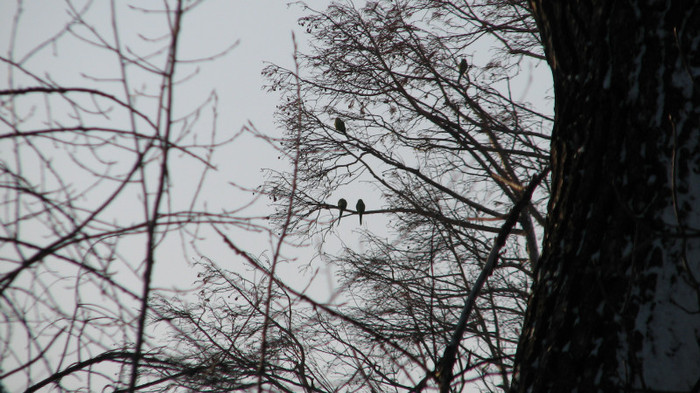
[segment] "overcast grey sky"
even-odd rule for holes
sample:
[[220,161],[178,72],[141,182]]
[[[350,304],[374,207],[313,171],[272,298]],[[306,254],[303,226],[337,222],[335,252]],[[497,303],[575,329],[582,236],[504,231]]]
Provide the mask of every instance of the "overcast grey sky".
[[[181,85],[175,99],[175,107],[183,112],[190,111],[215,91],[218,98],[218,117],[216,125],[220,135],[231,135],[250,122],[262,133],[281,137],[282,131],[273,123],[273,114],[279,99],[278,95],[264,92],[261,71],[266,62],[293,68],[292,31],[296,33],[298,43],[302,51],[307,48],[305,31],[296,21],[305,13],[300,5],[278,0],[207,0],[185,18],[179,53],[182,60],[204,58],[220,52],[237,42],[237,46],[225,56],[194,66],[182,64],[183,76],[196,71],[194,77]],[[69,19],[66,4],[72,4],[76,10],[90,3],[83,1],[24,2],[13,50],[14,59],[30,58],[25,63],[29,69],[40,75],[47,75],[65,86],[76,86],[91,83],[84,76],[109,78],[116,76],[115,61],[102,51],[91,52],[91,47],[71,37],[62,38],[57,45],[49,45],[36,50],[40,44],[63,29]],[[289,162],[276,159],[279,154],[261,141],[245,136],[219,152],[213,159],[218,171],[210,175],[210,187],[204,199],[210,209],[232,209],[248,202],[251,195],[237,191],[228,185],[231,181],[245,187],[254,188],[263,182],[261,168],[272,167],[283,168]],[[125,45],[143,45],[142,36],[155,37],[163,32],[157,16],[123,10],[119,12],[118,26]],[[157,264],[157,277],[168,283],[179,282],[181,286],[192,281],[188,275],[182,275],[195,255],[172,257],[168,265]],[[7,56],[18,3],[14,1],[0,1],[0,52]],[[84,19],[107,36],[111,36],[109,1],[93,1]],[[354,235],[356,227],[347,220],[336,230],[334,238],[314,239],[312,246],[323,246],[330,250],[336,249],[340,236],[355,247],[361,247]],[[176,173],[175,182],[183,194],[192,187],[199,173],[185,160],[176,160],[171,163]],[[218,238],[198,242],[203,254],[215,260],[230,257],[230,251],[223,247]],[[272,246],[267,239],[236,232],[237,239],[247,244],[252,253],[259,254]],[[534,83],[530,79],[524,81],[516,95],[542,97],[549,83]],[[352,189],[345,197],[352,202],[361,194],[371,209],[381,202],[370,195],[366,185],[359,185],[355,193]],[[384,230],[380,218],[372,216],[365,225],[376,231]],[[0,67],[0,86],[8,86],[8,67],[4,65]],[[259,203],[249,214],[270,214],[266,204]],[[310,1],[310,6],[320,10],[328,6],[329,1]],[[134,2],[133,4],[158,8],[162,2]],[[158,87],[153,79],[142,82],[154,89]],[[116,1],[121,8],[132,2]],[[32,80],[24,79],[23,86],[32,85]],[[488,59],[488,47],[480,55]],[[301,253],[306,258],[311,254],[309,250]],[[298,254],[299,249],[288,249]],[[536,70],[530,69],[532,78]]]
[[[279,137],[283,132],[273,123],[273,114],[280,97],[263,91],[262,69],[268,62],[291,68],[293,64],[292,31],[301,50],[306,48],[306,34],[296,21],[304,13],[301,6],[277,0],[207,0],[186,16],[180,41],[180,60],[207,58],[237,43],[234,49],[224,56],[195,66],[182,64],[182,76],[196,71],[193,78],[179,86],[175,99],[175,107],[184,113],[204,102],[214,90],[218,98],[218,117],[216,124],[219,135],[232,135],[250,122],[262,133]],[[48,76],[61,85],[75,87],[93,84],[92,78],[115,78],[118,74],[116,58],[67,34],[54,44],[42,46],[44,42],[63,30],[70,19],[67,4],[78,10],[91,3],[84,17],[85,21],[106,37],[112,37],[110,1],[23,2],[16,31],[11,30],[17,14],[17,1],[0,1],[0,52],[7,58],[11,49],[13,59],[21,60],[29,70],[42,77]],[[221,150],[213,159],[218,171],[209,175],[209,187],[202,200],[211,210],[232,209],[247,203],[252,193],[239,192],[228,183],[233,182],[244,187],[255,188],[263,182],[262,169],[270,167],[284,168],[288,161],[278,160],[279,154],[264,143],[249,136],[245,136]],[[234,270],[242,266],[231,266],[232,254],[217,236],[209,236],[197,242],[201,255],[191,251],[185,256],[180,247],[160,247],[160,259],[168,262],[156,263],[154,276],[157,285],[185,288],[193,284],[195,277],[190,265],[194,259],[204,255]],[[162,17],[135,12],[120,7],[131,4],[158,9],[162,3],[117,1],[118,25],[123,45],[139,49],[144,37],[153,38],[162,34]],[[193,189],[199,172],[188,165],[188,160],[170,160],[174,170],[173,181],[181,194]],[[268,255],[273,243],[265,236],[238,231],[230,235],[254,255]],[[0,88],[8,88],[12,76],[14,87],[36,86],[36,82],[16,72],[11,76],[6,65],[0,67]],[[312,249],[287,248],[288,255],[299,255],[299,263],[307,263],[313,253]],[[272,211],[262,199],[247,215],[267,215]],[[123,245],[124,253],[134,252],[134,260],[140,260],[139,250],[142,245]],[[340,229],[345,239],[354,239],[355,225],[346,225]],[[335,243],[330,239],[312,241],[315,246],[338,247],[337,236]],[[132,209],[138,210],[138,200],[123,202],[124,216]],[[157,80],[144,78],[142,83],[153,90],[158,88]],[[327,1],[311,1],[309,5],[322,9],[329,5]],[[322,274],[324,288],[332,288],[329,274]],[[289,273],[298,270],[298,266],[289,265],[281,268]],[[94,84],[101,89],[111,88],[109,84],[103,81]],[[75,28],[85,36],[92,36],[84,29]],[[0,150],[10,148],[10,144],[0,145]],[[123,281],[138,283],[137,277]],[[108,120],[116,124],[120,119],[113,117]]]
[[[303,30],[296,22],[303,12],[299,6],[288,7],[286,0],[208,0],[188,14],[184,22],[179,51],[181,60],[205,58],[226,49],[238,41],[237,46],[225,56],[195,65],[182,63],[182,75],[196,74],[176,88],[175,109],[181,113],[189,112],[216,92],[218,103],[216,126],[219,136],[233,135],[250,122],[262,133],[278,137],[283,134],[272,121],[279,96],[263,92],[261,71],[266,62],[293,67],[292,30],[301,47],[305,46]],[[49,78],[64,87],[97,87],[119,96],[119,85],[107,80],[119,76],[117,57],[67,34],[55,43],[42,45],[63,30],[70,19],[67,3],[79,10],[89,3],[85,1],[25,1],[1,0],[0,5],[0,52],[3,57],[12,59],[40,78]],[[235,189],[228,183],[233,182],[244,187],[255,188],[263,182],[261,168],[288,165],[284,160],[277,160],[278,153],[260,141],[246,135],[213,157],[217,171],[211,174],[207,188],[199,203],[216,212],[245,205],[253,195]],[[240,270],[245,267],[243,261],[235,256],[212,232],[203,234],[196,247],[202,254],[195,253],[189,246],[186,254],[177,235],[159,247],[153,275],[155,286],[162,288],[188,288],[195,284],[196,272],[190,263],[200,257],[209,257],[225,269]],[[162,15],[131,12],[124,7],[129,4],[156,9],[162,7],[162,1],[118,1],[118,26],[123,45],[139,52],[143,45],[143,37],[150,39],[163,35],[164,24]],[[140,270],[135,269],[143,259],[143,242],[127,239],[120,243],[119,251],[125,263],[115,277],[118,282],[140,294]],[[174,154],[170,161],[173,173],[171,177],[176,189],[173,199],[194,189],[200,172],[185,158]],[[110,1],[95,0],[84,15],[85,21],[106,37],[111,37]],[[47,144],[42,147],[48,156],[55,156],[54,164],[67,181],[79,188],[85,171],[78,171],[66,157],[66,149]],[[239,230],[229,233],[233,240],[256,256],[270,255],[271,241],[266,235],[248,233]],[[21,128],[45,127],[47,116],[41,99],[33,103],[27,98],[19,98],[18,108],[28,119]],[[38,86],[36,80],[0,63],[0,89]],[[143,212],[134,193],[118,203],[119,208],[111,215],[127,222]],[[38,245],[51,240],[51,235],[43,225],[30,223],[23,226],[22,236],[34,236]],[[132,86],[157,93],[159,79],[135,74]],[[41,183],[40,164],[29,160],[21,163],[23,173]],[[253,209],[245,211],[242,215],[267,215],[272,211],[263,198]],[[115,112],[104,122],[115,128],[128,128],[128,121]],[[0,139],[0,154],[7,160],[14,148],[12,138]],[[18,379],[2,381],[11,392],[24,388],[25,381]],[[20,338],[12,342],[20,353],[29,353],[31,345]],[[205,113],[199,125],[204,139],[212,123]],[[0,251],[3,260],[14,260],[16,250],[4,246]],[[92,191],[81,203],[99,203],[100,191]],[[15,284],[32,290],[31,275],[24,275]],[[289,263],[280,270],[288,278],[299,269]],[[289,254],[311,256],[310,250],[287,248]],[[71,112],[52,105],[53,119]],[[0,261],[0,275],[14,268],[14,264]],[[70,303],[73,297],[68,276],[65,301]],[[0,135],[12,131],[8,124],[0,123]],[[83,27],[74,27],[83,37],[92,36]],[[330,283],[328,274],[322,274],[327,279],[317,284],[326,289]],[[299,278],[297,287],[303,287],[309,279]],[[3,218],[11,219],[12,213],[3,208]],[[53,286],[54,295],[63,295],[60,287]],[[90,300],[100,304],[100,294]],[[59,264],[51,266],[54,270],[66,267]],[[118,161],[121,157],[101,157]]]
[[[264,80],[260,73],[267,62],[293,69],[292,31],[302,52],[308,49],[306,32],[296,22],[304,13],[302,7],[283,0],[207,0],[186,16],[179,45],[179,56],[182,62],[178,77],[193,76],[176,87],[175,103],[176,115],[191,111],[215,93],[218,100],[216,126],[219,136],[233,135],[248,123],[267,136],[280,137],[284,133],[272,120],[280,96],[263,91]],[[119,75],[117,57],[67,34],[55,43],[41,45],[64,29],[70,18],[67,9],[70,3],[76,9],[92,4],[84,16],[86,23],[106,37],[111,37],[110,0],[47,1],[25,0],[21,14],[17,13],[18,1],[0,0],[0,53],[21,63],[31,72],[67,87],[95,86],[101,89],[120,89],[108,80]],[[290,162],[278,159],[279,153],[263,142],[250,136],[243,136],[231,145],[220,149],[212,161],[217,170],[209,175],[208,185],[199,201],[211,211],[230,210],[248,204],[254,193],[232,187],[230,182],[251,190],[263,183],[262,168],[284,169]],[[190,288],[197,278],[191,262],[202,256],[216,261],[222,268],[241,271],[246,264],[232,253],[216,233],[203,231],[194,250],[175,236],[159,247],[153,276],[155,285],[161,288]],[[325,236],[312,238],[306,248],[286,247],[283,254],[297,259],[279,267],[278,274],[299,289],[304,288],[311,278],[311,273],[299,274],[301,266],[306,265],[321,250],[332,253],[338,251],[343,243],[358,252],[362,251],[356,215],[333,227]],[[156,9],[162,7],[162,1],[138,1],[116,0],[118,11],[117,25],[122,45],[146,53],[144,40],[162,36],[165,26],[162,15],[130,11],[126,6],[132,4]],[[201,168],[177,154],[170,160],[174,199],[188,200],[189,195],[196,187]],[[129,239],[119,245],[126,266],[117,278],[124,285],[133,285],[134,292],[140,292],[140,271],[136,267],[143,259],[143,242]],[[226,235],[255,256],[269,257],[275,244],[266,234],[234,230]],[[516,97],[525,99],[531,95],[543,105],[551,106],[551,102],[541,101],[551,83],[532,82],[548,74],[547,68],[531,69],[528,77],[514,83]],[[335,292],[331,269],[321,257],[312,261],[318,273],[309,289],[311,296],[323,301]],[[360,196],[372,210],[380,207],[381,200],[367,183],[357,182],[342,191],[352,207]],[[36,86],[36,81],[16,71],[11,75],[7,64],[0,64],[0,89]],[[137,195],[126,195],[114,217],[125,221],[142,213]],[[159,87],[157,78],[134,74],[131,86],[156,94]],[[24,105],[21,110],[40,127],[47,114],[39,101],[35,106]],[[377,234],[386,233],[386,223],[379,214],[365,218],[363,227]],[[242,215],[270,215],[271,209],[264,198]],[[194,64],[186,61],[212,56],[235,44],[230,53],[210,61]],[[199,125],[204,138],[212,121],[210,112],[205,112]],[[104,121],[113,124],[128,124],[128,120],[115,113]],[[13,143],[8,138],[0,141],[0,154],[9,153]],[[79,184],[81,179],[72,175],[71,162],[66,162],[66,179]],[[325,9],[330,1],[308,1],[316,9]],[[27,171],[36,168],[37,162],[22,162]],[[92,36],[84,28],[76,27],[76,32],[85,37]],[[65,116],[65,112],[52,107],[53,116]],[[478,54],[488,61],[489,55],[487,47]],[[0,135],[11,129],[0,122]],[[36,238],[51,237],[39,230]],[[0,264],[0,274],[10,269]],[[334,204],[339,196],[335,195],[328,203]],[[18,14],[20,23],[13,29]],[[119,162],[121,157],[108,157]],[[57,156],[55,165],[62,164]]]

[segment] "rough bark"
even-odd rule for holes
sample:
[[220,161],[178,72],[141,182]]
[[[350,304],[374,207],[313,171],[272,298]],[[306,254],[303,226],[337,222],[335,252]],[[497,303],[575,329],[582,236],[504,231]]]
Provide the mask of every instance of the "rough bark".
[[531,4],[539,25],[555,84],[555,121],[552,144],[552,191],[542,255],[536,267],[533,290],[517,354],[512,392],[671,391],[698,391],[700,387],[700,215],[700,90],[697,82],[700,71],[700,8],[697,1],[580,2],[531,0]]

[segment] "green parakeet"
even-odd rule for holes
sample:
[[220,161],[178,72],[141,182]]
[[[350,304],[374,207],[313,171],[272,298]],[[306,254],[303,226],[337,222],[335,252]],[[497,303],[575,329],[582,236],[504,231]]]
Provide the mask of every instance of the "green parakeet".
[[356,205],[356,209],[359,216],[359,220],[361,226],[362,224],[362,216],[365,211],[365,205],[362,199],[359,199]]
[[336,118],[334,123],[336,130],[344,134],[346,133],[346,128],[344,123],[340,118]]
[[338,225],[339,223],[343,213],[347,207],[347,201],[343,198],[341,198],[338,202],[338,204],[337,205],[340,211],[339,217],[338,220]]
[[462,58],[459,64],[459,74],[458,81],[460,80],[462,76],[466,73],[468,66],[466,59]]

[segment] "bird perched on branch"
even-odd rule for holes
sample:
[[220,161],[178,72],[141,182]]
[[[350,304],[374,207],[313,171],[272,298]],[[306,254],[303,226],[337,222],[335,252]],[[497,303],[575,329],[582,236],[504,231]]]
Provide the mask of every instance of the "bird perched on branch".
[[459,64],[459,71],[458,82],[466,72],[468,68],[468,65],[466,59],[462,58]]
[[362,199],[359,199],[356,205],[356,209],[359,216],[359,220],[361,226],[362,224],[362,216],[365,211],[365,205]]
[[340,118],[336,118],[335,121],[334,125],[336,130],[344,134],[346,133],[346,128],[344,122]]
[[343,198],[339,199],[339,200],[337,205],[340,211],[338,222],[339,225],[339,223],[343,213],[347,207],[347,201]]

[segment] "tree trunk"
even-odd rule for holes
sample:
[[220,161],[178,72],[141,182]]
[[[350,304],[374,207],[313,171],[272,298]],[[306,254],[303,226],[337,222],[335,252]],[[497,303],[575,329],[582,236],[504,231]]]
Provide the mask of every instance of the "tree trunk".
[[700,200],[700,86],[696,85],[700,71],[700,6],[697,1],[635,1],[579,2],[531,0],[554,76],[555,96],[555,121],[552,143],[552,193],[542,255],[535,269],[535,281],[517,353],[512,392],[671,391],[700,391]]

